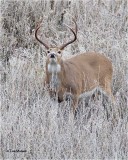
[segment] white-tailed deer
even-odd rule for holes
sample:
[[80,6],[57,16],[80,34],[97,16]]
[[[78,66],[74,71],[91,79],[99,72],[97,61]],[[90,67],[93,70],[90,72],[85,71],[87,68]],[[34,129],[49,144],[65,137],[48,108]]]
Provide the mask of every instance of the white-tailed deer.
[[112,74],[113,70],[112,68],[112,64],[109,59],[102,55],[101,54],[92,52],[84,53],[79,54],[69,59],[63,60],[62,57],[62,52],[65,47],[74,42],[77,38],[77,25],[75,21],[74,20],[75,25],[75,29],[68,27],[71,31],[73,34],[73,39],[59,47],[50,47],[43,41],[38,38],[37,34],[40,27],[40,22],[37,26],[35,32],[35,37],[47,50],[46,72],[45,82],[49,87],[49,92],[51,96],[56,95],[58,99],[59,102],[63,102],[65,93],[69,93],[68,92],[72,94],[73,109],[74,113],[78,105],[78,100],[80,95],[85,92],[90,91],[96,87],[101,87],[113,100],[113,95],[111,90]]

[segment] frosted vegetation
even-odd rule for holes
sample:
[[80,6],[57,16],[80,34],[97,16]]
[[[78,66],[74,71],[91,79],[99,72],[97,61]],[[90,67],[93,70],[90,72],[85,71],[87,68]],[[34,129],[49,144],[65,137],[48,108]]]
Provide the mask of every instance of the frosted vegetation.
[[[1,31],[0,35],[1,45],[1,49],[0,53],[1,59],[0,67],[1,77],[1,132],[0,159],[83,159],[127,159],[128,149],[128,139],[127,135],[128,125],[128,108],[127,104],[128,92],[127,88],[128,72],[127,64],[128,60],[127,54],[128,48],[127,40],[128,18],[128,11],[127,0],[58,0],[26,0],[24,1],[2,0],[0,5],[1,7]],[[110,58],[113,64],[114,71],[113,78],[113,92],[117,103],[113,106],[109,100],[102,93],[99,98],[94,100],[90,96],[86,96],[79,102],[79,111],[75,120],[71,116],[71,106],[67,101],[59,104],[50,100],[46,87],[43,90],[43,82],[45,71],[45,61],[46,59],[45,48],[35,40],[34,33],[35,26],[42,17],[43,19],[40,35],[49,43],[55,46],[64,42],[69,39],[71,35],[64,24],[73,25],[71,15],[75,18],[78,25],[78,40],[74,43],[66,48],[63,57],[67,57],[87,51],[95,51],[103,54]],[[19,152],[11,152],[18,150]],[[20,152],[24,150],[27,152]]]

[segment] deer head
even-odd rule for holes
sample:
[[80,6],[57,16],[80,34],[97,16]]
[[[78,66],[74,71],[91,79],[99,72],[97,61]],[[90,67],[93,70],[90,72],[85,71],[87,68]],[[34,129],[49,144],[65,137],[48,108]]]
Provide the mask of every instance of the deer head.
[[[66,26],[69,28],[73,35],[73,38],[71,40],[64,44],[58,47],[52,47],[47,44],[45,43],[47,42],[45,42],[38,37],[38,32],[41,26],[42,21],[38,23],[38,24],[35,31],[35,37],[37,40],[38,41],[47,49],[46,54],[47,52],[47,59],[48,63],[52,65],[59,64],[60,64],[61,59],[62,55],[62,52],[64,48],[75,41],[76,41],[77,37],[77,25],[75,20],[73,18],[73,21],[75,25],[75,29],[71,28],[72,27]],[[59,68],[58,69],[59,71]]]

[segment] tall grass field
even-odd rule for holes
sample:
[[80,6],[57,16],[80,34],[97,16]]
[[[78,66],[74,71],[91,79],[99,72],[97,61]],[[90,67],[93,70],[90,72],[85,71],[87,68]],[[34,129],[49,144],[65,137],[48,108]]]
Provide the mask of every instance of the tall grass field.
[[[69,160],[124,160],[128,159],[128,1],[126,0],[0,0],[0,7],[1,11],[0,18],[0,73],[1,77],[0,86],[0,96],[1,100],[0,115],[0,160],[31,160],[47,160],[49,159],[60,160],[64,159]],[[46,55],[46,49],[36,41],[34,34],[37,23],[42,19],[42,25],[39,32],[40,38],[52,46],[59,46],[69,40],[72,36],[66,25],[73,27],[72,16],[75,19],[78,27],[78,36],[77,41],[66,47],[63,53],[63,60],[84,52],[94,51],[104,55],[111,60],[113,67],[113,75],[112,88],[115,99],[115,104],[112,103],[107,96],[101,92],[98,97],[92,98],[94,93],[85,93],[80,100],[78,105],[79,111],[74,119],[72,115],[72,105],[67,101],[60,103],[51,100],[49,96],[47,88],[43,86],[45,73]]]

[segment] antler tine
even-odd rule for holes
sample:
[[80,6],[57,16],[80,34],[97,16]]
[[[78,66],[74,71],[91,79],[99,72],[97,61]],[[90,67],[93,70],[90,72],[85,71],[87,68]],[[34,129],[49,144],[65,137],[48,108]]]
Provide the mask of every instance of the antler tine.
[[77,24],[74,18],[72,18],[74,23],[75,23],[75,31],[70,27],[66,25],[72,32],[74,34],[74,38],[65,44],[64,44],[58,48],[60,48],[60,50],[62,50],[68,45],[74,42],[77,38]]
[[49,47],[46,43],[42,41],[38,38],[37,33],[39,29],[41,26],[42,20],[37,24],[35,32],[35,38],[48,49],[49,49]]

